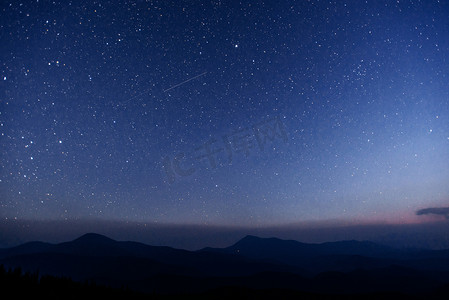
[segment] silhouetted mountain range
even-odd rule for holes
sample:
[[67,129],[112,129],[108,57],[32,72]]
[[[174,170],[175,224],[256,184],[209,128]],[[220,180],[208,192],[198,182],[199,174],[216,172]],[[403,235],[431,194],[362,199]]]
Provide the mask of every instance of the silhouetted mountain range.
[[0,249],[0,263],[7,268],[21,267],[25,271],[36,272],[56,276],[66,276],[78,281],[89,281],[112,286],[127,286],[135,291],[165,293],[199,293],[230,286],[234,287],[254,289],[277,289],[318,293],[367,293],[386,292],[417,293],[427,294],[447,289],[449,281],[449,250],[400,250],[365,241],[347,241],[317,244],[308,244],[295,241],[247,236],[228,248],[207,248],[197,251],[189,251],[167,247],[151,246],[135,242],[120,242],[101,235],[89,233],[73,241],[57,244],[33,242],[6,249]]

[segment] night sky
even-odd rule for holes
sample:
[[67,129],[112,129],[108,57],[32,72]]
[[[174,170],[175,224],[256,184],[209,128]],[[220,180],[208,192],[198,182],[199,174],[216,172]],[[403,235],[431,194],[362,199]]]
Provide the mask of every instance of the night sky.
[[339,221],[360,224],[372,222],[413,223],[441,217],[437,215],[416,215],[417,210],[449,205],[449,3],[445,1],[317,1],[2,1],[0,13],[0,164],[0,219],[5,220],[98,220],[169,224],[204,224],[216,226],[270,226],[300,222],[320,222]]

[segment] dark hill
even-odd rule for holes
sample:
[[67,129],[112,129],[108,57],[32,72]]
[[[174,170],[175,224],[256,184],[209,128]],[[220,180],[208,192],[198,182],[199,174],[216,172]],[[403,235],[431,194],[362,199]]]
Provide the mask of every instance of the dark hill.
[[247,236],[230,247],[220,249],[206,248],[199,251],[188,251],[167,247],[151,246],[135,242],[120,242],[98,234],[90,233],[69,242],[54,244],[34,242],[7,249],[0,249],[0,263],[7,268],[21,267],[25,271],[37,272],[41,274],[67,277],[80,281],[86,280],[114,287],[128,286],[136,291],[166,293],[198,293],[225,287],[234,287],[256,289],[277,289],[301,291],[316,293],[373,293],[382,292],[425,293],[438,290],[444,290],[449,282],[449,251],[412,250],[402,250],[394,249],[366,241],[347,241],[317,244],[308,244],[295,241]]

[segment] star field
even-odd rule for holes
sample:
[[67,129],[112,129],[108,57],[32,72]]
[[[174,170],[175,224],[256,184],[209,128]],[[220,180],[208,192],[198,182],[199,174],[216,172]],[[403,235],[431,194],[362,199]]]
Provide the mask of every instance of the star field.
[[413,213],[420,208],[448,205],[449,194],[449,4],[443,1],[313,1],[266,1],[246,2],[224,1],[3,1],[0,7],[1,58],[0,69],[0,217],[4,219],[51,220],[95,219],[190,224],[263,225],[310,221],[339,220],[364,223],[372,221],[411,222],[421,219]]

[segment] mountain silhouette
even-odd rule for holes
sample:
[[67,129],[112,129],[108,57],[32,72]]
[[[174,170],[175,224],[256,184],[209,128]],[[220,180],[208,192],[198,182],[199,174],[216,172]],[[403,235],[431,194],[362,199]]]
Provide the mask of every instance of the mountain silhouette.
[[[399,251],[392,248],[367,241],[354,241],[356,240],[347,241],[331,242],[319,244],[309,244],[291,240],[283,240],[276,238],[261,238],[254,236],[248,235],[230,247],[217,250],[220,252],[241,254],[246,256],[263,258],[278,257],[286,257],[290,258],[299,256],[306,258],[327,255],[356,255],[379,256],[391,256]],[[213,248],[204,248],[209,251],[214,250]]]
[[[152,275],[160,273],[195,276],[236,276],[247,275],[263,271],[288,271],[297,272],[293,267],[257,262],[250,259],[224,253],[196,252],[159,246],[151,246],[135,242],[119,242],[98,234],[90,233],[72,241],[53,245],[49,244],[44,247],[37,247],[30,243],[18,247],[0,251],[0,262],[8,266],[18,265],[25,269],[32,271],[37,269],[47,270],[53,275],[66,275],[72,272],[79,278],[89,275],[91,279],[101,277],[114,277],[113,267],[109,266],[120,265],[115,269],[121,271],[116,273],[126,274],[131,272]],[[123,266],[130,266],[128,270]]]
[[95,233],[87,233],[74,240],[72,243],[85,244],[93,244],[91,243],[98,244],[111,244],[116,242],[112,239],[103,235]]
[[274,238],[261,238],[254,236],[247,236],[227,248],[205,248],[198,251],[190,251],[168,247],[153,246],[131,241],[120,242],[95,233],[88,233],[72,241],[56,244],[33,242],[6,249],[0,249],[0,263],[9,268],[21,267],[25,271],[38,271],[42,274],[68,277],[78,281],[90,281],[111,286],[127,286],[137,291],[164,293],[194,293],[205,292],[228,286],[255,289],[265,289],[269,288],[319,293],[366,293],[390,291],[405,293],[423,293],[445,289],[449,283],[449,252],[445,250],[438,251],[424,250],[399,250],[367,241],[346,241],[316,244],[310,244]]
[[240,256],[261,260],[274,263],[279,263],[301,267],[309,276],[324,271],[350,271],[359,268],[366,268],[387,267],[392,263],[392,259],[400,256],[400,251],[389,247],[366,241],[347,241],[333,242],[318,244],[309,244],[291,240],[283,240],[276,238],[261,238],[254,236],[247,236],[228,248],[205,248],[200,251],[234,254]]
[[34,241],[36,242],[29,242],[15,247],[3,249],[0,249],[0,258],[15,255],[22,255],[35,253],[44,252],[48,249],[53,246],[53,245],[49,243],[40,242]]

